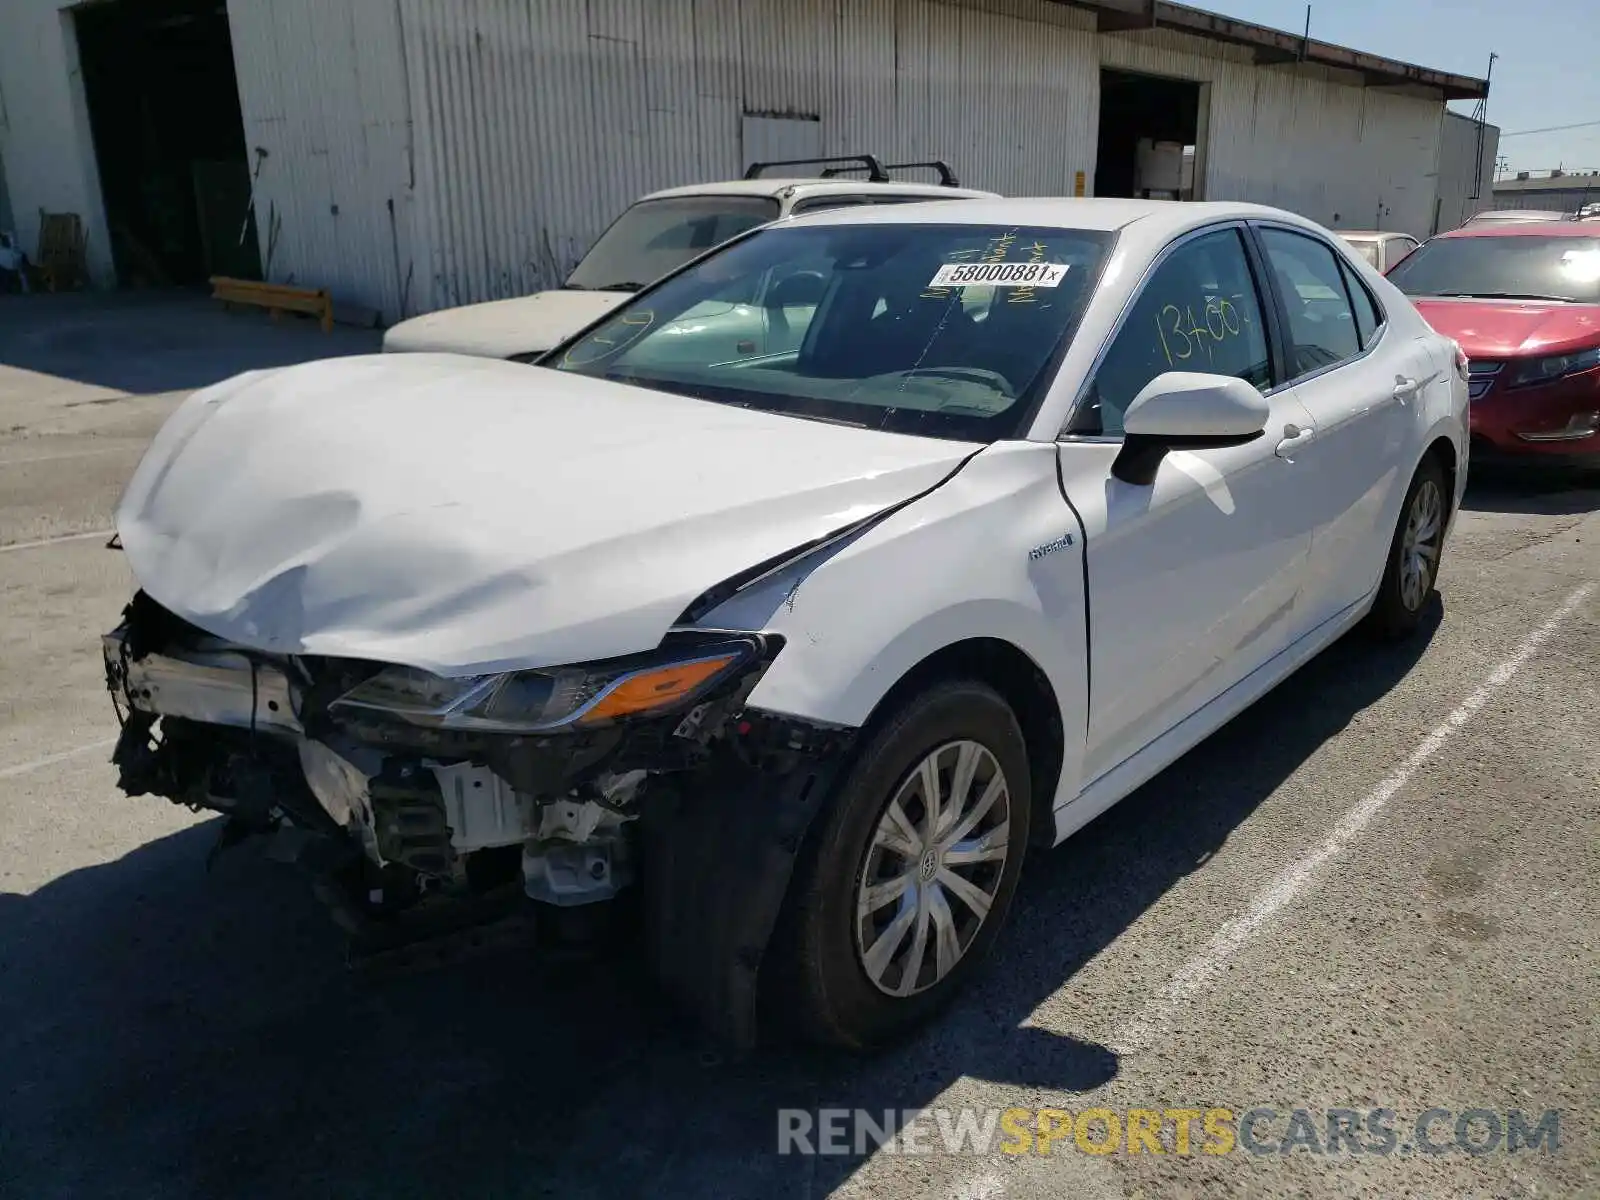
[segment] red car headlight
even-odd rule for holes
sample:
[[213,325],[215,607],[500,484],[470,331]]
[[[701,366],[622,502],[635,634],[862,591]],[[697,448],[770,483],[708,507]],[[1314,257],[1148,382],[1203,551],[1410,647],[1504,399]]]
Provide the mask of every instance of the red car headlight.
[[1526,386],[1550,381],[1568,375],[1600,367],[1600,346],[1583,351],[1528,361],[1520,365],[1510,379],[1509,386],[1513,387]]

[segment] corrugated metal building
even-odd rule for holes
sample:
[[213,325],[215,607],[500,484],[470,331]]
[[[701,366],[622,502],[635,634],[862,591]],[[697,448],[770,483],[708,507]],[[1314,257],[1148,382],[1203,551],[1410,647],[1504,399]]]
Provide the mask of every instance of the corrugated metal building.
[[1431,233],[1442,233],[1458,228],[1476,213],[1494,207],[1493,186],[1494,165],[1498,156],[1499,128],[1448,111],[1445,116],[1440,148],[1436,206]]
[[1525,209],[1555,211],[1572,214],[1587,205],[1600,202],[1600,171],[1554,173],[1534,176],[1526,172],[1520,173],[1514,178],[1497,180],[1493,185],[1493,209]]
[[[1016,195],[1129,194],[1111,153],[1142,119],[1148,134],[1191,144],[1196,198],[1240,198],[1281,205],[1328,224],[1430,233],[1436,221],[1446,99],[1481,96],[1486,84],[1152,0],[403,0],[108,0],[75,7],[61,0],[0,0],[0,146],[23,246],[32,247],[40,208],[84,215],[94,276],[161,280],[170,257],[138,214],[188,206],[188,227],[206,253],[189,257],[188,276],[242,256],[272,279],[328,286],[339,300],[377,308],[386,321],[448,305],[520,294],[557,282],[622,207],[650,189],[740,175],[749,159],[777,149],[950,161],[964,184]],[[213,72],[188,95],[181,91],[204,44],[231,58],[229,95]],[[134,91],[147,112],[176,111],[217,124],[214,136],[132,117]],[[189,163],[163,175],[135,155],[140,142],[165,145],[168,160]],[[139,76],[122,74],[106,46],[138,47]],[[190,59],[160,60],[179,37]],[[232,155],[214,148],[233,122]],[[175,93],[145,97],[170,76]],[[166,177],[166,201],[146,195]]]

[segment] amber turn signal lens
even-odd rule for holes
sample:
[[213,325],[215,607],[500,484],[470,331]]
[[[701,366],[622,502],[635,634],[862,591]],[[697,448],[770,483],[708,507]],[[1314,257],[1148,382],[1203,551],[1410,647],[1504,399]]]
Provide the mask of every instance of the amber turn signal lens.
[[579,719],[578,724],[588,724],[624,716],[637,715],[672,706],[736,660],[737,655],[729,655],[670,665],[650,670],[625,679],[607,693]]

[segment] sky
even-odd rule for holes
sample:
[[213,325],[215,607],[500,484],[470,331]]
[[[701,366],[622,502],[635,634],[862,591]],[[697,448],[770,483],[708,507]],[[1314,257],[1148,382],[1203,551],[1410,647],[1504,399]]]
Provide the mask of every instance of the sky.
[[[1491,51],[1497,53],[1488,101],[1487,120],[1501,130],[1500,154],[1509,160],[1511,170],[1600,169],[1600,0],[1312,0],[1311,37],[1424,66],[1483,78]],[[1301,33],[1305,26],[1306,0],[1187,0],[1200,7],[1259,24]],[[1587,128],[1508,138],[1506,134],[1593,121]],[[1474,105],[1472,101],[1452,103],[1451,108],[1469,115]]]

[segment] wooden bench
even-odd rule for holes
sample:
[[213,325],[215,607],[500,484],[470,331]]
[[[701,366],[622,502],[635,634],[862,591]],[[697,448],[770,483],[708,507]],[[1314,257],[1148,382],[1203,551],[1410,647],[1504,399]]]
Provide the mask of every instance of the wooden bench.
[[273,320],[277,320],[283,311],[306,313],[317,317],[324,332],[332,331],[333,309],[331,298],[326,290],[213,276],[210,281],[213,288],[212,298],[221,301],[225,307],[240,304],[266,308]]

